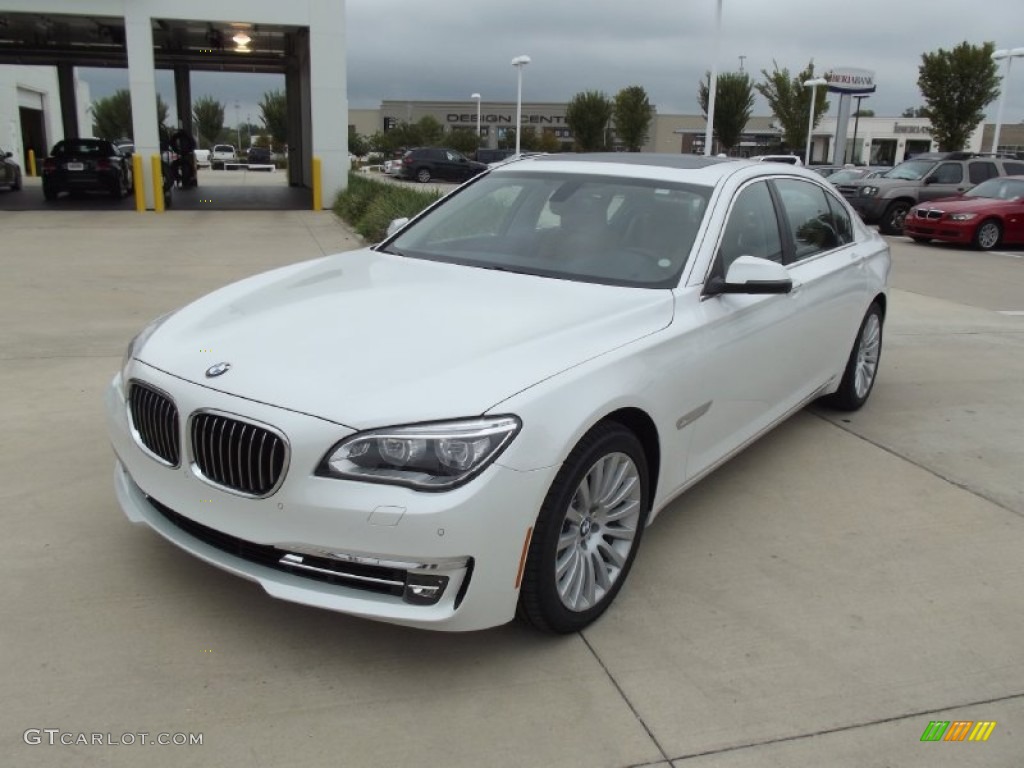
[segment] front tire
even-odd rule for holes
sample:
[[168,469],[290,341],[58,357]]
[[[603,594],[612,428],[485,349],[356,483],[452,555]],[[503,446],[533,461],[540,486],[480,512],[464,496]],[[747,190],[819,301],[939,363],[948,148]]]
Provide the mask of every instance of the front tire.
[[910,208],[909,203],[902,201],[896,201],[888,206],[881,220],[879,227],[882,234],[889,235],[899,235],[903,234],[904,220]]
[[596,620],[613,602],[628,574],[640,543],[649,510],[650,498],[647,462],[641,443],[633,433],[615,421],[598,424],[579,441],[559,471],[541,507],[528,552],[517,614],[538,629],[561,634],[578,631]]
[[976,229],[973,240],[973,244],[976,249],[985,251],[991,250],[997,246],[1001,240],[1002,234],[1000,223],[992,218],[981,223]]
[[922,244],[926,244],[930,243],[932,238],[927,237],[915,236],[911,236],[911,238],[915,243]]
[[880,305],[875,301],[869,308],[861,324],[857,337],[850,355],[838,390],[833,394],[823,398],[823,402],[830,407],[845,411],[855,411],[862,407],[867,400],[872,390],[876,379],[882,349],[883,325],[883,317]]

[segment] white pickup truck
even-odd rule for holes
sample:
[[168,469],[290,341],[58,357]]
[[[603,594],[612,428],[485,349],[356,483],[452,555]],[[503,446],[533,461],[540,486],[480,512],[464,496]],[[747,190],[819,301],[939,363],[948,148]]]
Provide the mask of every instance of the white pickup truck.
[[213,146],[210,156],[211,167],[215,170],[224,168],[225,163],[232,163],[237,162],[235,147],[231,145],[223,144],[217,144]]

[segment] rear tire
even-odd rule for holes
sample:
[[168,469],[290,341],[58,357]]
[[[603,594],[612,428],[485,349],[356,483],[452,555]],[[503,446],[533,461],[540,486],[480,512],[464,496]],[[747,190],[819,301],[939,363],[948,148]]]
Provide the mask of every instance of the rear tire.
[[58,196],[58,192],[49,185],[45,183],[43,185],[43,193],[45,201],[55,201]]
[[1002,237],[1002,229],[998,221],[994,219],[988,219],[980,224],[976,229],[973,240],[973,244],[976,249],[985,251],[990,250],[999,245]]
[[875,301],[869,308],[861,324],[838,389],[835,393],[821,399],[824,404],[835,409],[845,411],[855,411],[862,407],[867,400],[872,390],[876,379],[882,350],[883,330],[883,317],[880,305]]
[[911,236],[911,239],[916,243],[923,244],[927,244],[931,242],[931,238],[927,237]]
[[557,474],[541,507],[530,543],[516,615],[541,630],[562,634],[578,631],[596,620],[612,603],[626,579],[638,549],[648,515],[650,496],[647,462],[642,446],[636,435],[617,422],[604,422],[591,429],[576,445]]
[[426,183],[430,181],[432,177],[430,170],[426,168],[420,168],[416,173],[416,178],[419,183]]

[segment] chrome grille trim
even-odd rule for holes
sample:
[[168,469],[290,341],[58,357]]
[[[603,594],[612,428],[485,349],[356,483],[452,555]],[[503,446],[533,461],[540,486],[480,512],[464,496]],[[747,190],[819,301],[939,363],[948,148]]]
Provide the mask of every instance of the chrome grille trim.
[[189,416],[188,431],[191,451],[190,468],[199,479],[222,490],[248,498],[266,498],[276,492],[286,476],[290,458],[290,446],[284,434],[270,425],[231,413],[210,409],[198,409]]
[[134,440],[146,454],[163,465],[173,468],[179,467],[181,462],[181,444],[179,414],[177,407],[169,394],[147,383],[134,379],[129,381],[126,405],[129,428]]

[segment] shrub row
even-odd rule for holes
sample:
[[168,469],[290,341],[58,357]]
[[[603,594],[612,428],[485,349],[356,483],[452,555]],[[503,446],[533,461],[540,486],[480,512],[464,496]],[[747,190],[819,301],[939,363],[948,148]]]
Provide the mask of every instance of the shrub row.
[[371,179],[366,174],[349,173],[347,189],[338,194],[332,210],[369,242],[378,242],[384,239],[388,223],[397,218],[412,217],[441,197],[441,193],[423,191]]

